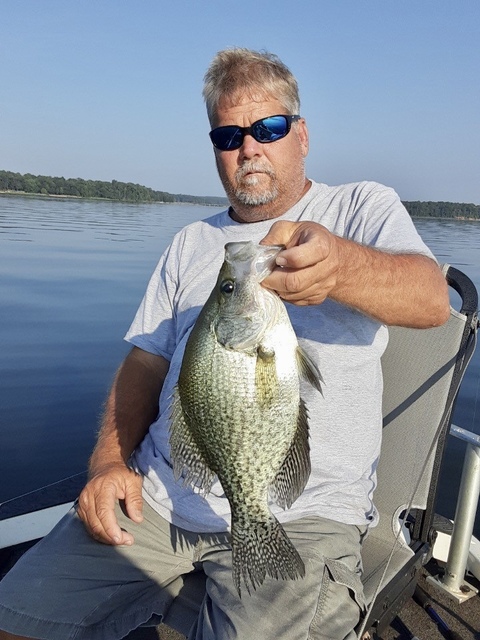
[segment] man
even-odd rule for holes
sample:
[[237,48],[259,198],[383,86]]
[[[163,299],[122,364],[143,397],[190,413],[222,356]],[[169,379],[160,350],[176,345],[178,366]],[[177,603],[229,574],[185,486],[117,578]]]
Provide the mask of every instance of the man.
[[[231,204],[229,210],[183,229],[162,257],[127,337],[134,347],[118,371],[106,406],[103,424],[90,463],[90,479],[79,499],[76,513],[71,513],[0,585],[0,626],[10,631],[0,638],[37,637],[51,640],[120,638],[144,621],[160,620],[170,603],[169,582],[201,565],[207,576],[207,594],[192,638],[353,639],[363,606],[360,548],[368,525],[375,523],[376,515],[372,500],[381,433],[381,355],[387,343],[387,324],[427,327],[445,323],[449,313],[447,289],[443,276],[395,193],[379,184],[365,183],[332,187],[312,182],[305,177],[304,160],[308,151],[308,129],[300,115],[297,83],[277,56],[238,49],[218,53],[206,74],[204,91],[218,171]],[[278,267],[263,283],[287,301],[292,322],[303,347],[318,363],[325,381],[324,396],[303,390],[309,411],[312,473],[304,492],[288,511],[272,507],[306,564],[306,577],[296,581],[268,579],[250,595],[239,598],[232,581],[228,503],[218,483],[206,498],[173,479],[168,442],[170,396],[176,381],[188,333],[215,282],[226,242],[244,240],[286,245],[277,260]]]

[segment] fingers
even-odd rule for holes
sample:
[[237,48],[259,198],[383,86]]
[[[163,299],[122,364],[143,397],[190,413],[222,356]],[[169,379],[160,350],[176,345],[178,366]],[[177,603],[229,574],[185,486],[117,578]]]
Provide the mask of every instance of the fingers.
[[79,516],[82,520],[91,536],[97,540],[106,544],[119,544],[126,543],[124,539],[123,533],[119,526],[114,512],[116,496],[116,489],[114,484],[107,483],[103,483],[101,488],[97,488],[97,483],[90,482],[84,489],[80,495],[77,511]]
[[329,294],[335,283],[335,278],[324,274],[318,274],[318,270],[315,266],[299,270],[277,268],[262,283],[262,285],[277,293],[281,298],[288,302],[299,305],[309,305],[322,303]]
[[273,224],[268,233],[261,241],[261,245],[285,245],[286,249],[280,252],[282,266],[287,266],[295,268],[299,268],[312,265],[328,256],[331,246],[331,234],[326,228],[316,222],[305,222],[299,223],[287,221],[278,221]]
[[336,278],[338,270],[338,260],[334,236],[323,226],[313,222],[299,223],[287,221],[279,221],[273,224],[269,232],[260,244],[284,244],[287,248],[278,254],[276,262],[278,266],[261,284],[267,288],[276,291],[284,300],[298,305],[319,304],[324,301],[336,283]]
[[77,512],[90,535],[96,540],[105,544],[118,545],[131,545],[134,541],[132,534],[124,530],[119,525],[115,513],[115,507],[118,501],[124,499],[128,516],[136,522],[141,522],[142,518],[141,511],[141,478],[125,466],[124,470],[110,470],[93,478],[86,486],[81,493],[78,501]]
[[139,475],[134,478],[139,482],[132,482],[127,485],[125,496],[125,504],[128,517],[138,524],[143,521],[143,500],[141,492],[141,479]]

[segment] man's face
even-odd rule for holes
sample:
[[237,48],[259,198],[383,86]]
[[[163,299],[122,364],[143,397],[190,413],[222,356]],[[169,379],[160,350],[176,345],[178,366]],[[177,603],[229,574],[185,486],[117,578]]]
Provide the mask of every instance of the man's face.
[[[238,221],[249,222],[273,218],[281,215],[297,202],[307,189],[304,170],[304,159],[308,151],[308,134],[304,119],[292,124],[290,132],[282,139],[266,144],[258,142],[250,135],[245,135],[242,146],[238,149],[229,151],[215,150],[216,162],[221,180],[235,212],[235,217]],[[255,100],[245,95],[232,105],[221,102],[217,110],[214,126],[238,125],[245,128],[264,117],[280,114],[286,114],[286,110],[278,100],[263,97]]]

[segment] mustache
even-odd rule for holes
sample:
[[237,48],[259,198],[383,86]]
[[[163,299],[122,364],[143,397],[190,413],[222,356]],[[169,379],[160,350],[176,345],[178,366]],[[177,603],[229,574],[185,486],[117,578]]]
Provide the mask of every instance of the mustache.
[[268,175],[273,178],[277,177],[276,176],[275,171],[269,166],[257,161],[247,161],[237,169],[235,173],[235,178],[239,180],[243,179],[247,174],[253,172],[260,173],[264,173]]

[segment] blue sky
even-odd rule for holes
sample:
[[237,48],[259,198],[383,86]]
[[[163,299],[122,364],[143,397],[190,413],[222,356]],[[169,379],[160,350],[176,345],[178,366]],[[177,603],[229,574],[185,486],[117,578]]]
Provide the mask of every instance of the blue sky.
[[247,0],[240,2],[224,0],[0,0],[0,168],[27,173],[135,182],[174,193],[223,196],[208,136],[209,128],[201,95],[203,74],[215,52],[232,45],[269,50],[279,55],[297,77],[301,88],[302,114],[310,127],[311,145],[307,165],[308,177],[331,184],[369,179],[392,185],[404,200],[442,200],[480,203],[480,1],[474,0]]

